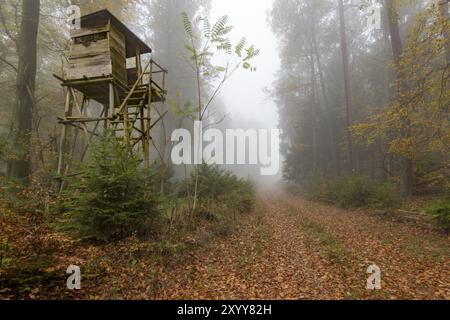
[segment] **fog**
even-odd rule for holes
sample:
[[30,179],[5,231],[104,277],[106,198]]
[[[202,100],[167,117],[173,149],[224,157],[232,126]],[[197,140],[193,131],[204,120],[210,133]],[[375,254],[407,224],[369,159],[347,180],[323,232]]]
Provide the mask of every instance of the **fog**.
[[[153,103],[151,119],[158,119],[160,114],[166,114],[163,121],[154,126],[151,133],[154,146],[149,147],[153,162],[161,162],[170,167],[172,142],[169,138],[175,129],[192,130],[198,109],[207,108],[205,100],[212,96],[218,81],[214,76],[217,67],[239,57],[235,52],[236,46],[242,37],[247,38],[246,50],[252,44],[261,53],[250,61],[254,72],[241,68],[229,78],[212,105],[214,115],[209,119],[215,122],[225,114],[227,118],[214,126],[224,132],[228,129],[281,129],[280,149],[271,151],[281,155],[280,174],[271,180],[279,179],[282,171],[287,180],[302,183],[316,177],[338,176],[345,172],[361,172],[381,180],[402,170],[395,157],[402,157],[403,150],[390,150],[389,146],[402,145],[401,140],[385,141],[385,134],[391,128],[383,128],[376,138],[364,141],[368,132],[351,133],[355,125],[372,126],[371,120],[396,101],[396,72],[393,68],[393,44],[411,54],[416,54],[408,44],[409,35],[418,22],[417,16],[426,9],[427,19],[436,19],[428,9],[435,1],[416,1],[399,4],[399,16],[396,34],[392,37],[387,18],[388,11],[396,8],[386,8],[384,1],[334,0],[194,0],[91,1],[85,0],[58,1],[42,0],[40,25],[37,42],[37,54],[36,97],[39,105],[35,109],[35,136],[51,141],[42,141],[41,146],[51,146],[53,152],[58,152],[58,136],[60,128],[57,117],[63,115],[65,101],[60,81],[54,78],[53,73],[61,75],[70,50],[70,28],[67,18],[68,5],[77,5],[82,16],[106,8],[153,49],[152,58],[169,71],[166,81],[166,104]],[[197,84],[191,51],[185,47],[190,40],[181,14],[185,12],[192,23],[199,43],[207,43],[203,27],[194,17],[207,17],[212,25],[225,14],[229,17],[227,24],[234,29],[223,38],[230,40],[232,46],[231,55],[221,56],[225,52],[212,45],[206,54],[208,67],[214,72],[197,72],[203,76]],[[1,66],[0,77],[2,100],[0,104],[0,134],[7,135],[15,116],[11,106],[16,104],[15,75],[19,60],[13,35],[9,31],[0,41]],[[3,29],[18,32],[13,0],[4,0],[7,5],[1,7]],[[258,166],[227,166],[241,176],[259,180]],[[432,66],[440,66],[445,52],[450,50],[441,45],[428,62]],[[92,102],[87,109],[88,116],[94,116],[102,106],[95,107],[95,99],[88,99]],[[185,168],[174,168],[179,179],[185,176]],[[425,141],[440,134],[431,133],[416,141]],[[440,168],[439,160],[424,171]],[[436,92],[426,93],[431,97],[439,96]],[[187,112],[176,112],[188,105]],[[404,60],[404,66],[416,59]],[[161,84],[162,73],[156,76]],[[96,125],[92,123],[87,126],[92,130]],[[373,146],[364,145],[376,141]],[[446,15],[445,9],[438,14]],[[437,30],[424,30],[429,33]]]
[[279,57],[277,53],[277,42],[267,22],[267,13],[271,9],[273,0],[248,0],[244,1],[236,0],[212,0],[211,21],[215,21],[223,15],[228,15],[230,19],[230,24],[235,27],[230,37],[233,42],[237,42],[244,36],[262,52],[255,60],[254,63],[257,68],[256,72],[250,74],[244,70],[240,70],[226,86],[221,96],[231,117],[254,122],[259,122],[264,128],[278,128],[278,115],[275,103],[265,91],[266,88],[270,88],[274,80],[274,75],[279,67]]
[[[243,303],[230,302],[221,314],[281,316],[270,300],[359,300],[449,299],[448,275],[450,216],[450,82],[450,0],[0,0],[0,300],[159,300],[168,299],[176,304],[162,306],[161,311],[179,318],[211,318],[222,316],[214,304],[179,303],[175,301],[245,299]],[[270,299],[262,305],[245,304],[245,300]]]
[[[241,68],[226,85],[220,97],[227,111],[228,117],[226,124],[221,126],[221,130],[230,129],[277,129],[279,125],[279,118],[276,105],[268,91],[273,84],[275,74],[279,67],[280,62],[277,50],[277,41],[268,24],[268,14],[273,4],[273,0],[252,0],[246,1],[232,0],[228,1],[212,0],[210,13],[211,21],[215,21],[224,15],[229,15],[229,22],[234,28],[230,36],[232,43],[237,43],[244,35],[250,44],[254,44],[257,49],[261,50],[260,54],[254,61],[257,71],[251,73]],[[278,176],[261,176],[260,167],[253,165],[242,165],[225,166],[225,168],[244,178],[248,178],[257,183],[258,187],[266,189],[275,187],[281,178],[282,162]],[[270,152],[279,152],[279,150],[274,150]],[[220,58],[215,59],[220,63]]]

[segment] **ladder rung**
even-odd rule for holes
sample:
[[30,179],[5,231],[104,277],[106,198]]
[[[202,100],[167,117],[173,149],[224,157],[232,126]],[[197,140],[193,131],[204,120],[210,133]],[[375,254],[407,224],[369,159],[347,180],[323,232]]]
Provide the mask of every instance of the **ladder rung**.
[[142,108],[145,106],[141,104],[137,104],[139,105],[132,105],[126,106],[129,108]]

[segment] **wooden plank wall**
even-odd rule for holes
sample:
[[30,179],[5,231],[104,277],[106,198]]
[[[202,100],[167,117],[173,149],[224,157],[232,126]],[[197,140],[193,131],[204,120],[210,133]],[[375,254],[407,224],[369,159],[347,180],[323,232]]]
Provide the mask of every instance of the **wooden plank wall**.
[[79,37],[90,37],[93,35],[106,35],[105,38],[90,42],[88,45],[81,43],[75,43],[74,39],[71,44],[71,49],[69,55],[69,64],[66,71],[66,76],[69,80],[82,79],[85,77],[91,78],[111,75],[122,83],[127,84],[126,57],[126,41],[125,36],[112,26],[108,26],[100,28],[87,28],[73,31],[71,34],[72,39]]
[[110,28],[109,39],[110,43],[112,67],[113,77],[121,81],[122,83],[127,84],[126,56],[126,40],[124,35],[111,25]]
[[[98,77],[112,74],[111,56],[109,48],[109,41],[107,35],[104,39],[95,41],[86,46],[85,44],[76,44],[74,39],[72,40],[70,53],[69,54],[69,64],[66,73],[68,80],[81,79],[85,77]],[[93,29],[83,29],[74,31],[71,35],[73,38],[78,37],[86,37],[97,34],[102,34],[108,31],[107,28],[95,28]]]

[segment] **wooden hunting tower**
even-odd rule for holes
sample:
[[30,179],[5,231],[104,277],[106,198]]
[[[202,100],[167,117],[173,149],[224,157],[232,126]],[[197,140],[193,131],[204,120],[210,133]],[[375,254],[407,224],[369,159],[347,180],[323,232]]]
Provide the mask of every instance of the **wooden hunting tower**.
[[[150,131],[158,120],[152,123],[151,114],[153,103],[164,102],[166,93],[165,88],[165,78],[167,71],[150,58],[143,68],[143,55],[152,53],[152,49],[106,9],[81,17],[81,29],[71,30],[71,42],[63,77],[55,75],[66,89],[65,117],[59,119],[64,126],[61,141],[60,156],[58,168],[58,172],[61,176],[68,171],[64,158],[68,148],[69,126],[84,131],[89,142],[92,136],[97,134],[98,127],[102,124],[105,129],[115,130],[117,138],[134,147],[140,146],[143,151],[145,167],[149,166],[149,155],[151,138]],[[100,114],[95,116],[89,115],[93,112],[87,108],[89,100],[95,100],[104,107]],[[79,103],[77,96],[82,96]],[[132,66],[127,65],[133,60]]]

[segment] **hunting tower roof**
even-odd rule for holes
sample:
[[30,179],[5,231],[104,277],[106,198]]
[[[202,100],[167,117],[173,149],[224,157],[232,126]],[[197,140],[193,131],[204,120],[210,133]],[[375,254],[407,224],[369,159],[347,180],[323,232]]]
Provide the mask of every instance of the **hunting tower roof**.
[[152,49],[134,33],[122,22],[109,11],[106,9],[102,9],[104,10],[97,11],[81,17],[81,28],[93,28],[97,27],[106,26],[109,22],[125,36],[126,40],[126,57],[131,58],[136,56],[136,49],[139,47],[141,54],[151,53]]

